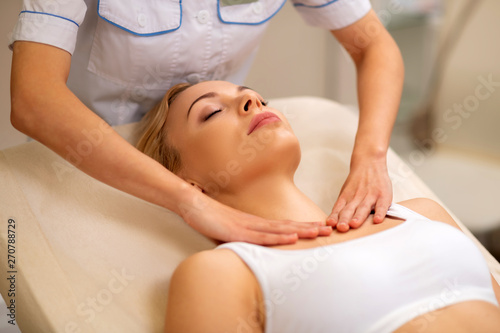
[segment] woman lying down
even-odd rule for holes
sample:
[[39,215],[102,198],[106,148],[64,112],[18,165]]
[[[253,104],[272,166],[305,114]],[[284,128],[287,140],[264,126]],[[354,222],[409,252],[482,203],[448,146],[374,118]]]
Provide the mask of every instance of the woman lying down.
[[[213,250],[197,253],[180,264],[171,279],[166,318],[166,332],[285,332],[500,332],[500,287],[493,279],[479,250],[468,237],[464,235],[446,211],[436,203],[427,199],[414,199],[392,205],[384,222],[376,225],[370,219],[357,229],[344,233],[329,230],[327,236],[314,239],[299,239],[295,244],[266,247],[240,242],[222,244]],[[234,208],[266,218],[305,221],[325,221],[328,216],[295,186],[293,178],[301,157],[299,143],[285,117],[278,111],[267,106],[258,92],[223,81],[209,81],[194,85],[180,84],[169,90],[162,102],[145,117],[146,128],[138,147],[206,195]],[[226,170],[225,182],[214,183],[213,175]],[[259,145],[252,155],[242,148],[247,144]],[[199,212],[211,199],[193,204]]]

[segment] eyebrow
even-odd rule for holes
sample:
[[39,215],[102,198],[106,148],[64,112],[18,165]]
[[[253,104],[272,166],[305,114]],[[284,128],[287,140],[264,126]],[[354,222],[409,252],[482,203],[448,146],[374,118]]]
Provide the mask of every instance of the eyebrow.
[[[188,119],[191,110],[194,105],[194,104],[203,99],[215,97],[219,95],[215,92],[209,92],[207,93],[202,95],[195,99],[189,108],[187,113],[187,117]],[[247,89],[252,90],[251,88],[244,86],[238,86],[237,89],[238,92],[240,92]]]

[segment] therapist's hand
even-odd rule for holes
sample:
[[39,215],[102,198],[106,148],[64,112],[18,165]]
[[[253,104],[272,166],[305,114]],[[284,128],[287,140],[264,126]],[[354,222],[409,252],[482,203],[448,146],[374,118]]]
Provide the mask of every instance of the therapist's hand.
[[345,232],[352,228],[357,228],[364,223],[372,210],[375,209],[374,223],[378,223],[382,222],[392,201],[392,184],[389,177],[385,158],[367,159],[360,161],[352,161],[350,172],[341,190],[338,198],[327,221],[327,225],[337,228],[338,231]]
[[350,227],[355,228],[360,226],[367,218],[371,210],[375,209],[374,223],[382,222],[392,201],[392,187],[387,170],[386,157],[391,133],[399,107],[404,77],[404,66],[401,54],[397,45],[372,8],[365,16],[356,22],[344,28],[332,31],[333,34],[350,55],[356,67],[359,110],[359,119],[350,168],[350,173],[342,188],[338,198],[327,221],[328,225],[335,226],[340,231],[347,231]]
[[297,222],[286,220],[270,220],[245,213],[220,203],[204,194],[199,193],[191,196],[189,200],[179,206],[180,215],[190,226],[199,232],[211,238],[222,241],[242,241],[262,245],[294,244],[298,238],[313,238],[330,235],[333,229],[329,226],[325,226],[325,222]]

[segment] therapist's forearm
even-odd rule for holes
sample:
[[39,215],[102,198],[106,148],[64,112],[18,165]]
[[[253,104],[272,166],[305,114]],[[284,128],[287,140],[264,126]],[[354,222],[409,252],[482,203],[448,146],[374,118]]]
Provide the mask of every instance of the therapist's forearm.
[[24,42],[15,42],[14,48],[11,83],[11,91],[12,107],[11,120],[14,127],[45,145],[89,175],[111,186],[180,214],[179,207],[182,200],[193,193],[189,186],[158,163],[137,150],[107,125],[104,121],[85,106],[65,85],[70,66],[71,56],[63,50],[40,44]]
[[396,118],[401,96],[404,76],[404,68],[402,58],[399,50],[391,37],[386,37],[383,42],[373,44],[364,51],[363,56],[356,62],[357,72],[358,98],[360,111],[359,122],[353,153],[353,159],[367,157],[385,159],[389,145],[391,133]]

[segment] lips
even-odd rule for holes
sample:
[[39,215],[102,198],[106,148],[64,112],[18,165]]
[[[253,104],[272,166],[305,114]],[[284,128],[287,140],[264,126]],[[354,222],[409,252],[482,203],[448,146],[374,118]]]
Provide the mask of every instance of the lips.
[[257,129],[269,123],[276,122],[281,120],[278,116],[271,112],[264,112],[262,113],[256,114],[252,119],[249,126],[247,134],[248,135],[250,134]]

